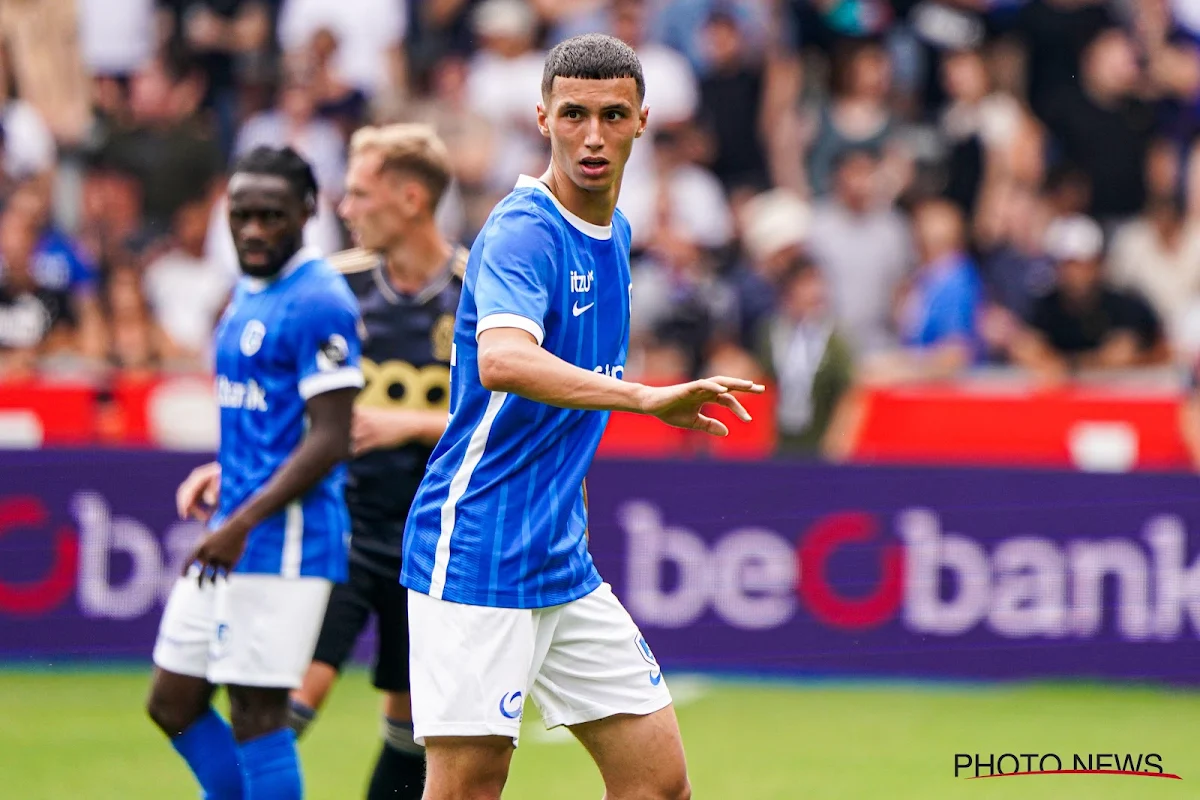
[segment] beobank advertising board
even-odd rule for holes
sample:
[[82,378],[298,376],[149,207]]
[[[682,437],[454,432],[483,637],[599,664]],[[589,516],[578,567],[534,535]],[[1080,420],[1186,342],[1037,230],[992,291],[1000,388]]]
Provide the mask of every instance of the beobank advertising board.
[[[767,673],[952,678],[1127,678],[1200,683],[1200,479],[1186,475],[1094,475],[1060,472],[842,467],[778,463],[597,461],[589,476],[591,548],[600,569],[637,620],[661,662],[675,668]],[[164,598],[199,529],[174,518],[174,486],[202,457],[167,453],[41,451],[0,455],[0,660],[34,663],[122,658],[148,659]]]

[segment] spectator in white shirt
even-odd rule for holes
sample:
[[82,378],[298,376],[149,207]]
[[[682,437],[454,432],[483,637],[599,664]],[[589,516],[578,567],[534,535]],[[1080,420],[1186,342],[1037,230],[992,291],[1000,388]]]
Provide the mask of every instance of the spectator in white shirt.
[[374,98],[405,91],[406,73],[403,44],[407,28],[407,0],[284,0],[278,22],[278,34],[281,47],[288,52],[298,51],[310,44],[317,33],[325,29],[332,31],[338,41],[337,66],[341,77],[368,96]]
[[209,203],[203,199],[181,207],[175,218],[171,249],[149,264],[144,276],[144,292],[159,326],[185,359],[197,365],[207,365],[210,358],[210,346],[213,329],[227,301],[233,285],[233,276],[205,255],[205,244],[209,215]]
[[492,166],[491,182],[493,190],[508,192],[518,175],[524,173],[540,174],[545,167],[546,146],[536,123],[536,109],[542,99],[540,89],[545,55],[533,47],[538,18],[524,0],[488,0],[476,8],[472,26],[482,45],[468,65],[467,91],[470,108],[492,123],[496,136],[495,160]]

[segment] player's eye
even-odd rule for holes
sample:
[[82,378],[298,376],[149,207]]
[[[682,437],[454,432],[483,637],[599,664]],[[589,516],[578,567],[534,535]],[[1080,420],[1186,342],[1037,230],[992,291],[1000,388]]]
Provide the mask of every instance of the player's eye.
[[572,120],[576,120],[581,119],[582,115],[580,111],[576,109],[571,109],[565,112],[565,118]]
[[617,121],[623,118],[625,116],[622,112],[613,110],[615,111],[610,111],[606,114],[606,118],[610,121]]

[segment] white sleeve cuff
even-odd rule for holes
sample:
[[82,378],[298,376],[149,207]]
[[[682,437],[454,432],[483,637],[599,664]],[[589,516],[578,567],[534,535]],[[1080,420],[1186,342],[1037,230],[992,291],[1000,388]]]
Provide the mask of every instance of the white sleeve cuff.
[[533,336],[540,347],[543,343],[544,333],[540,323],[522,315],[511,313],[495,313],[482,318],[477,324],[476,341],[482,332],[489,329],[500,328],[516,328],[527,332]]
[[298,390],[301,397],[306,400],[323,393],[346,388],[362,388],[365,382],[361,370],[357,367],[344,367],[332,372],[319,372],[303,378],[298,385]]

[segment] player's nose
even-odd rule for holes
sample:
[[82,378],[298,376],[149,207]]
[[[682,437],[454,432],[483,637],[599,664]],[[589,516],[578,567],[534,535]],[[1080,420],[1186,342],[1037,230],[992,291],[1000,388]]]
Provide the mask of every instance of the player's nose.
[[594,150],[598,150],[602,148],[604,144],[602,123],[599,119],[593,118],[589,124],[588,124],[584,143],[587,148]]

